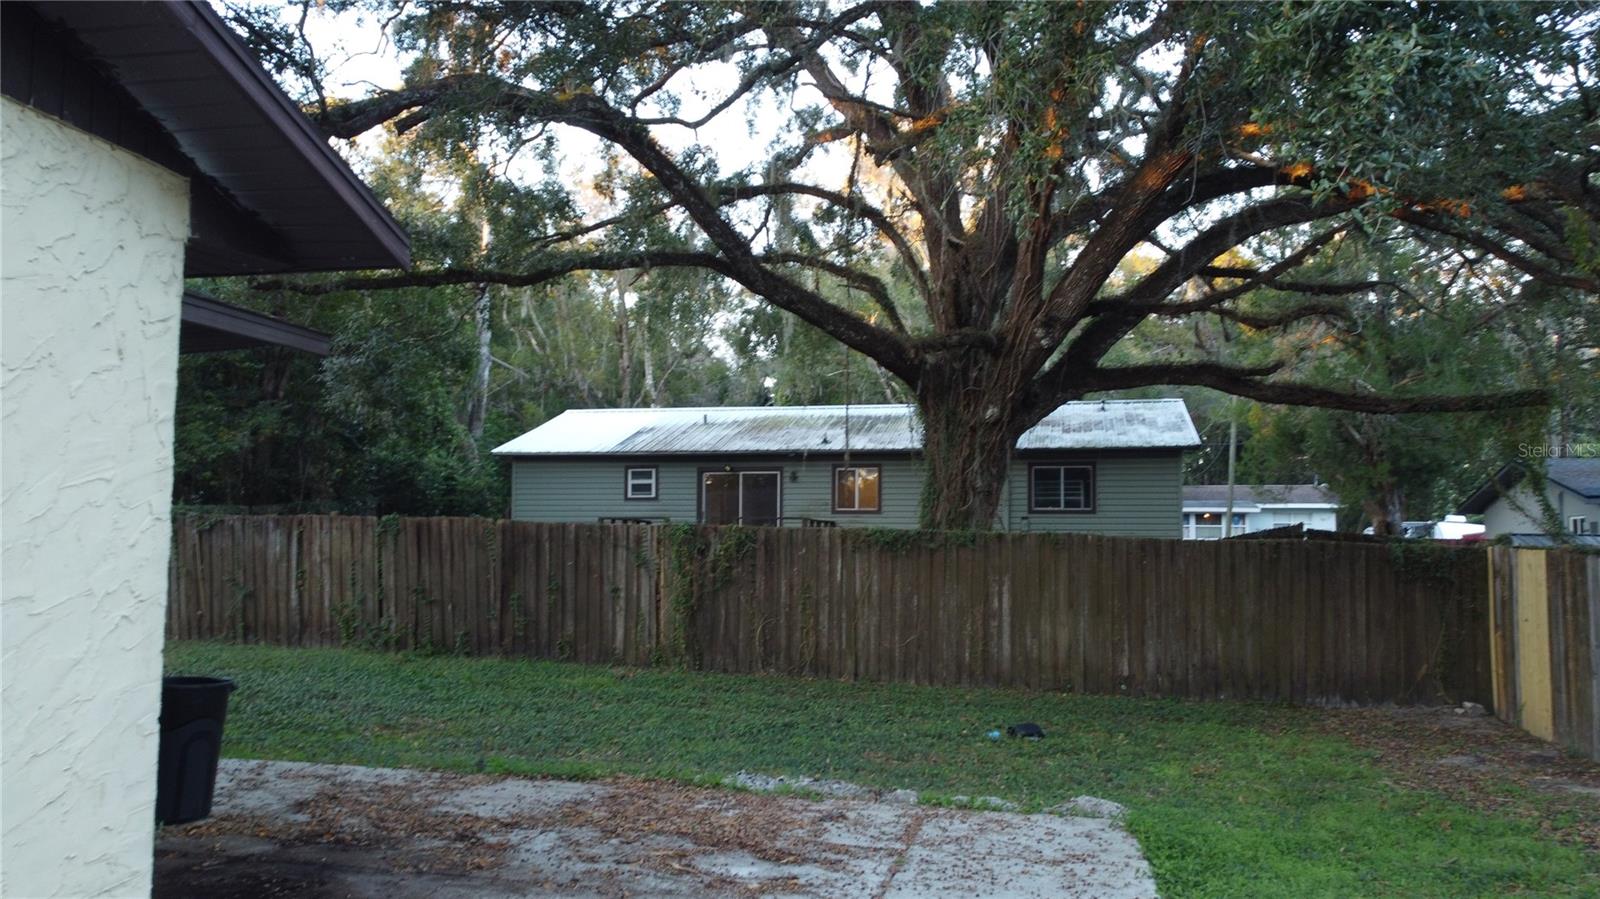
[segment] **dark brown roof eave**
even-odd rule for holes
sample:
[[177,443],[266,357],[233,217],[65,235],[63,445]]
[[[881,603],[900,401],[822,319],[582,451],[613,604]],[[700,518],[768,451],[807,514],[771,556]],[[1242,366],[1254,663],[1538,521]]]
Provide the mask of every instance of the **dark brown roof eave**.
[[319,356],[330,354],[332,339],[329,334],[223,302],[190,290],[183,295],[180,335],[180,354],[192,354],[274,346],[287,348]]
[[330,145],[302,111],[297,108],[221,18],[204,2],[171,3],[176,13],[191,13],[190,29],[229,75],[257,101],[272,121],[312,162],[314,169],[323,176],[329,189],[358,215],[374,239],[381,245],[385,258],[372,260],[368,267],[408,268],[410,264],[410,239],[368,187]]
[[[83,2],[34,4],[40,15],[68,29],[115,76],[123,88],[177,140],[180,150],[246,214],[265,228],[284,235],[285,250],[255,262],[233,263],[235,270],[189,271],[189,276],[410,267],[409,240],[397,222],[213,10],[207,4],[184,1],[154,3]],[[308,194],[323,199],[309,212],[302,198]],[[216,122],[219,113],[231,117],[227,127]],[[239,140],[253,132],[259,138]]]
[[1485,513],[1489,506],[1522,480],[1526,472],[1519,466],[1513,463],[1507,463],[1497,470],[1495,474],[1458,507],[1457,514],[1469,515]]

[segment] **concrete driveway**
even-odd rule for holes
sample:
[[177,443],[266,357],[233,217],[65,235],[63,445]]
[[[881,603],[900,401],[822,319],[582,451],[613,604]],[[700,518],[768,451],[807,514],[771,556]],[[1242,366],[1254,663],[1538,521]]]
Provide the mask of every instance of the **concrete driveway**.
[[398,899],[433,897],[798,895],[828,897],[1017,896],[1154,897],[1152,874],[1134,839],[1111,820],[949,809],[862,800],[817,800],[627,780],[581,783],[295,763],[226,761],[220,773],[213,819],[162,831],[157,843],[156,897],[326,896]]

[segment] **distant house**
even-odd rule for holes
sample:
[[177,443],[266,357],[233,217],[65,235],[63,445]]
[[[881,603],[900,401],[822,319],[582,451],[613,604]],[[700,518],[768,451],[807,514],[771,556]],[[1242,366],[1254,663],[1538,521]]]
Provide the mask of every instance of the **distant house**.
[[[1545,522],[1545,511],[1534,488],[1528,481],[1528,463],[1517,463],[1506,464],[1458,509],[1462,514],[1483,516],[1486,536],[1490,538],[1506,537],[1518,545],[1549,545],[1554,542]],[[1565,534],[1577,538],[1577,542],[1600,544],[1600,458],[1554,458],[1545,460],[1544,493],[1557,524]]]
[[0,468],[0,639],[3,643],[0,779],[4,788],[0,894],[11,896],[142,896],[151,892],[163,641],[171,532],[174,420],[179,353],[263,345],[325,349],[327,336],[184,292],[184,278],[404,266],[410,251],[398,225],[206,3],[0,3],[0,207],[0,415],[4,423]]
[[[569,522],[615,519],[785,526],[817,525],[915,528],[924,481],[921,426],[913,407],[904,405],[569,410],[493,451],[511,461],[513,518],[530,521]],[[994,524],[1003,530],[1077,532],[1177,538],[1183,451],[1199,445],[1198,434],[1181,399],[1073,402],[1063,405],[1020,438]]]
[[[1291,485],[1236,485],[1233,489],[1233,526],[1230,532],[1235,535],[1294,525],[1317,530],[1335,531],[1339,498],[1325,487],[1313,484]],[[1184,539],[1220,539],[1226,534],[1224,525],[1228,510],[1228,489],[1226,485],[1189,485],[1182,489],[1182,535]]]

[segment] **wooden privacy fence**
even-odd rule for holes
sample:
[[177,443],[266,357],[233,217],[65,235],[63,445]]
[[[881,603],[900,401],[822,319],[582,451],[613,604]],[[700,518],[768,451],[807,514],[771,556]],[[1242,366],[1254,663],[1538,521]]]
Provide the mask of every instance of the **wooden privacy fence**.
[[1600,554],[1566,550],[1519,549],[1496,547],[1490,549],[1492,696],[1497,715],[1532,734],[1600,760]]
[[1489,672],[1485,557],[1481,550],[1302,542],[1201,542],[1066,535],[947,534],[829,529],[545,524],[477,519],[286,516],[178,519],[174,527],[168,635],[309,646],[358,645],[644,665],[667,661],[721,671],[764,671],[935,684],[984,684],[1105,693],[1280,699],[1307,703],[1423,701],[1442,696],[1487,699]]

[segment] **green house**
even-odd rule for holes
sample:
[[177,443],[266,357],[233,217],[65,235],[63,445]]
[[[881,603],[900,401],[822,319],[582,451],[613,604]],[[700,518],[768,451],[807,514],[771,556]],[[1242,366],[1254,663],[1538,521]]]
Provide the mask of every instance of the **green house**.
[[[797,526],[916,527],[924,474],[920,423],[912,405],[666,408],[569,410],[493,451],[511,461],[511,517],[520,520],[546,522],[634,521]],[[1182,453],[1199,445],[1198,435],[1182,399],[1079,401],[1062,405],[1020,438],[995,523],[1001,530],[1075,532],[1176,538],[1181,536]]]

